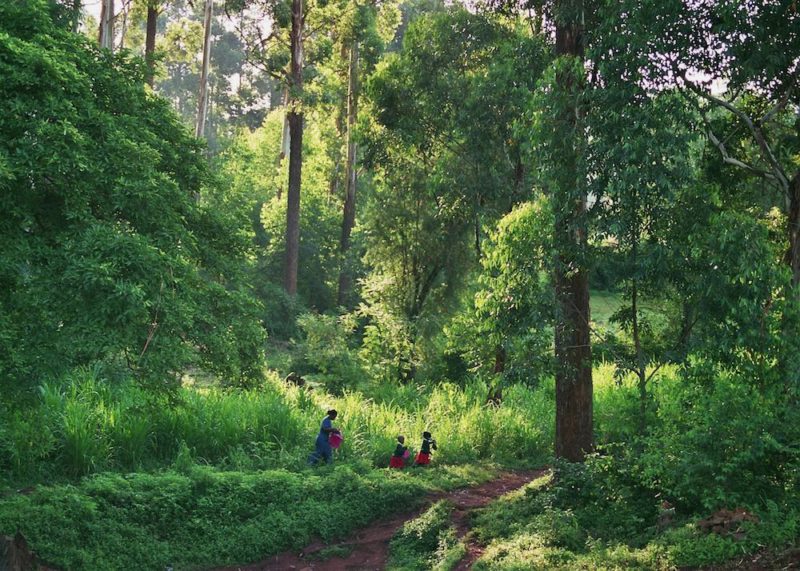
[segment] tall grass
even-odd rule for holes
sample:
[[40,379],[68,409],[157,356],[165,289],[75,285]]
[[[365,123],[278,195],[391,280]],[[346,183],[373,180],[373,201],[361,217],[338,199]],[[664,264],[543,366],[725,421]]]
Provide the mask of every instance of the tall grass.
[[[223,468],[248,470],[276,468],[303,469],[325,411],[334,407],[340,412],[336,423],[344,430],[345,442],[337,454],[337,461],[366,461],[379,468],[387,465],[398,434],[406,435],[406,442],[414,451],[420,446],[422,431],[430,430],[440,445],[433,458],[439,463],[465,463],[487,461],[516,465],[540,465],[550,459],[554,434],[554,383],[544,379],[535,389],[520,385],[506,388],[502,405],[486,405],[487,385],[476,379],[463,388],[446,382],[433,387],[384,385],[370,388],[370,395],[351,391],[339,396],[286,384],[273,374],[258,388],[243,390],[185,387],[172,399],[155,397],[133,385],[108,383],[95,369],[79,369],[59,383],[44,384],[37,406],[5,416],[8,420],[0,425],[0,467],[7,481],[21,482],[76,477],[103,471],[126,472],[170,467],[180,458]],[[612,365],[595,368],[595,423],[598,442],[628,440],[634,435],[638,410],[638,393],[633,379],[616,379]],[[664,368],[651,383],[656,397],[671,384],[675,372]]]
[[445,463],[466,463],[482,460],[533,465],[547,460],[551,447],[553,426],[553,386],[549,382],[534,390],[519,386],[510,388],[501,407],[485,405],[487,387],[477,380],[463,389],[446,383],[427,390],[421,387],[382,387],[376,399],[354,391],[338,396],[285,384],[273,375],[259,388],[247,390],[227,390],[215,388],[183,388],[174,400],[155,398],[132,385],[114,385],[101,378],[95,369],[79,369],[60,383],[44,384],[38,405],[11,419],[0,432],[0,446],[3,451],[0,467],[11,482],[77,477],[102,471],[125,472],[173,466],[180,454],[200,463],[235,469],[303,468],[326,410],[334,407],[340,412],[336,423],[344,430],[345,442],[337,454],[337,461],[366,461],[379,468],[387,465],[398,434],[404,434],[413,451],[420,447],[422,431],[430,430],[440,443],[434,461]]

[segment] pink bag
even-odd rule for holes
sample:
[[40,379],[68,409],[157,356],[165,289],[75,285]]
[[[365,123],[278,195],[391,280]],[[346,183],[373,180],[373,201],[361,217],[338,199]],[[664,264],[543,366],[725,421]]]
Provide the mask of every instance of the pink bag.
[[403,454],[403,458],[406,460],[410,457],[410,453],[409,449],[406,449]]
[[335,449],[339,448],[343,441],[343,437],[341,433],[334,432],[330,434],[328,441],[331,447]]

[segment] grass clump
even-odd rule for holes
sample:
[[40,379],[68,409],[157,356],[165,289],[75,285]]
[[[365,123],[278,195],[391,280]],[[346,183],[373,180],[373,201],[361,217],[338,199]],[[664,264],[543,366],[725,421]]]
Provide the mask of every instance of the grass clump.
[[465,546],[457,537],[456,531],[451,522],[452,504],[444,499],[435,503],[418,517],[408,522],[395,534],[390,544],[390,558],[387,568],[391,570],[431,570],[444,571],[452,568],[465,555]]

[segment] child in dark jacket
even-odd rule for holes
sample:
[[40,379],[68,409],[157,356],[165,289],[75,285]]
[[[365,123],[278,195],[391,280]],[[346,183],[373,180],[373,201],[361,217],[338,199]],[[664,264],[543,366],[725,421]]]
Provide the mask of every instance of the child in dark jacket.
[[404,461],[408,454],[408,448],[404,444],[404,436],[400,434],[397,438],[398,443],[392,456],[390,460],[389,468],[395,468],[402,469],[404,466]]
[[421,466],[427,466],[430,462],[431,450],[437,450],[436,440],[432,438],[431,432],[425,431],[423,434],[423,441],[420,450],[415,459],[415,464]]

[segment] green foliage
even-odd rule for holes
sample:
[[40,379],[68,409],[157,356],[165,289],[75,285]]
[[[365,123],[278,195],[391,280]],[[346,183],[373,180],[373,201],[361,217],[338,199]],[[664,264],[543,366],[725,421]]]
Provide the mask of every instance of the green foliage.
[[[102,474],[84,480],[77,486],[42,487],[27,496],[17,495],[0,502],[0,531],[11,534],[20,529],[39,556],[50,563],[66,569],[102,569],[163,568],[168,562],[181,569],[252,562],[287,549],[301,549],[313,536],[329,540],[343,537],[400,505],[412,509],[422,496],[434,487],[437,475],[388,474],[340,465],[319,474],[300,474],[279,470],[249,473],[216,471],[196,467],[183,474],[168,472],[161,474]],[[458,478],[447,487],[466,483]]]
[[767,498],[782,501],[795,482],[798,460],[796,411],[787,407],[782,395],[775,391],[761,391],[739,375],[717,371],[699,363],[686,371],[680,380],[657,385],[658,421],[641,459],[644,478],[662,489],[669,499],[684,509],[695,510],[701,506],[708,510],[728,506],[755,505]]
[[415,19],[405,34],[401,51],[382,60],[370,78],[366,88],[373,116],[364,129],[366,143],[365,164],[372,170],[375,186],[362,210],[366,252],[364,259],[370,271],[364,282],[365,312],[376,325],[365,337],[371,350],[385,348],[384,359],[376,352],[377,361],[394,361],[401,377],[413,378],[418,368],[431,367],[436,337],[457,301],[473,262],[472,244],[480,256],[482,221],[490,222],[526,196],[527,173],[518,139],[512,131],[512,124],[523,114],[529,90],[548,58],[542,43],[511,23],[487,15],[454,8]]
[[448,563],[451,559],[457,562],[456,556],[464,551],[455,539],[455,529],[449,520],[453,505],[443,499],[434,504],[418,517],[405,523],[395,534],[390,543],[390,558],[386,569],[449,569]]
[[395,551],[412,551],[417,550],[430,553],[436,549],[440,533],[448,528],[450,524],[450,516],[453,506],[444,499],[435,503],[420,516],[406,523],[402,527],[395,535],[391,543],[391,549]]
[[328,391],[334,394],[341,394],[343,389],[357,387],[365,380],[365,375],[353,346],[353,334],[357,326],[356,316],[352,314],[344,314],[339,316],[310,314],[303,314],[298,319],[298,325],[305,335],[302,347],[305,362],[312,366],[314,370],[313,380],[319,380],[324,384]]
[[0,429],[0,470],[7,480],[19,485],[40,481],[55,481],[108,470],[124,472],[191,465],[195,461],[220,467],[244,470],[275,468],[301,469],[312,447],[320,419],[329,407],[339,410],[338,422],[346,436],[336,461],[364,461],[376,467],[387,467],[397,433],[405,433],[412,448],[417,447],[425,429],[436,434],[441,447],[434,455],[435,465],[490,460],[531,466],[546,461],[552,432],[552,384],[536,391],[522,387],[509,388],[503,408],[485,407],[486,385],[474,384],[463,389],[447,384],[428,391],[415,385],[402,390],[389,385],[372,398],[353,391],[335,397],[319,389],[311,390],[285,384],[275,376],[259,387],[243,390],[211,388],[184,388],[175,392],[172,399],[157,397],[122,380],[114,384],[98,370],[81,369],[74,371],[61,382],[44,385],[39,400],[17,410]]
[[[552,374],[552,324],[555,313],[553,309],[551,242],[552,215],[546,199],[542,198],[534,203],[522,203],[502,219],[485,244],[481,275],[471,311],[456,318],[446,330],[450,343],[464,354],[472,369],[487,375],[491,373],[503,373],[498,386],[519,382],[535,385],[543,378]],[[504,363],[497,362],[500,357]]]
[[240,383],[259,377],[262,333],[251,318],[256,306],[238,276],[247,247],[235,222],[209,207],[203,198],[216,183],[208,173],[199,143],[186,131],[164,101],[145,91],[141,62],[99,51],[85,40],[51,24],[46,2],[32,0],[0,8],[0,72],[4,78],[0,91],[0,165],[0,205],[5,213],[0,229],[4,249],[0,255],[0,355],[0,380],[6,388],[29,389],[43,378],[98,361],[117,366],[121,362],[154,387],[172,388],[179,371],[196,364]]
[[472,526],[479,541],[485,545],[484,553],[474,566],[475,570],[570,569],[669,569],[711,565],[771,547],[782,550],[796,539],[798,520],[796,509],[789,504],[762,503],[757,511],[761,522],[743,526],[741,540],[712,533],[703,535],[694,524],[673,513],[665,527],[656,525],[657,497],[636,482],[638,473],[620,458],[595,456],[582,465],[560,464],[553,475],[547,475],[524,488],[500,498],[479,513]]
[[259,128],[252,132],[240,132],[230,147],[219,160],[220,167],[230,182],[225,198],[239,204],[240,222],[247,220],[252,230],[248,237],[254,238],[257,262],[250,275],[264,308],[262,320],[271,337],[280,340],[287,340],[297,335],[296,318],[306,308],[323,312],[335,309],[339,267],[340,263],[338,241],[341,230],[341,206],[331,193],[330,176],[335,169],[328,145],[336,138],[333,118],[323,110],[307,112],[308,124],[304,131],[302,207],[300,213],[300,260],[297,297],[288,296],[281,291],[285,248],[286,203],[285,190],[288,178],[288,161],[280,159],[284,110],[276,110],[270,113]]

